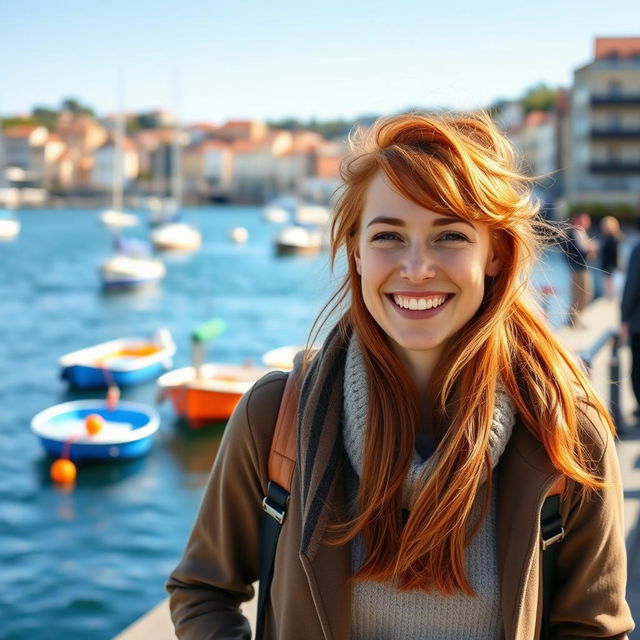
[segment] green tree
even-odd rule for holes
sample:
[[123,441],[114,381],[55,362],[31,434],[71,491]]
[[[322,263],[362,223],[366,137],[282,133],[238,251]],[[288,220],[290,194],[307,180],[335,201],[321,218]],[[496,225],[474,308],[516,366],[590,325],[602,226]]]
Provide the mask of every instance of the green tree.
[[61,110],[69,111],[76,115],[88,115],[95,118],[95,113],[93,109],[86,105],[83,105],[78,99],[74,98],[65,98],[61,104]]
[[555,106],[558,93],[558,89],[549,88],[546,84],[542,83],[528,89],[520,101],[526,113],[536,110],[545,111],[551,111]]
[[59,114],[56,110],[42,106],[33,107],[32,114],[32,118],[39,124],[45,127],[51,131],[55,128]]

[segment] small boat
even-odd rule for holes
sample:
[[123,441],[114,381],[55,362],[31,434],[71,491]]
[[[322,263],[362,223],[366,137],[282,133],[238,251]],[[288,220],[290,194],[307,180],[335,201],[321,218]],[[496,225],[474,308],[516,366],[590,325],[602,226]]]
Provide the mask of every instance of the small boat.
[[169,397],[176,413],[185,419],[192,428],[199,428],[213,422],[227,420],[242,396],[258,379],[271,370],[265,367],[258,367],[248,364],[203,363],[205,343],[220,335],[224,330],[224,325],[220,319],[214,319],[198,326],[192,333],[192,366],[174,370],[164,374],[157,381],[159,391],[158,400]]
[[110,290],[115,289],[128,289],[146,285],[157,282],[167,274],[163,263],[159,259],[150,257],[139,257],[120,254],[116,254],[100,265],[100,272],[103,288]]
[[194,428],[199,428],[216,421],[227,421],[243,394],[247,392],[256,381],[271,370],[265,367],[257,367],[249,364],[245,365],[216,363],[202,365],[198,368],[192,366],[174,370],[164,374],[158,379],[159,399],[169,397],[176,413],[182,417]]
[[294,358],[299,352],[304,351],[304,347],[291,345],[287,345],[267,351],[262,355],[262,363],[267,367],[273,369],[285,371],[289,371],[293,368]]
[[163,329],[158,331],[152,340],[140,338],[122,338],[106,342],[66,354],[59,359],[60,374],[71,386],[81,389],[106,388],[115,383],[118,386],[128,386],[156,378],[170,368],[176,350],[176,346],[168,330]]
[[102,224],[113,229],[117,229],[136,226],[139,222],[137,215],[114,209],[109,209],[100,214],[99,219]]
[[306,225],[327,225],[329,222],[331,217],[331,213],[330,209],[324,206],[316,204],[304,204],[296,207],[294,219],[297,224]]
[[21,226],[20,223],[16,217],[12,215],[8,215],[4,216],[0,211],[0,241],[5,241],[12,240],[19,234]]
[[290,214],[285,208],[275,205],[267,205],[263,210],[262,216],[264,220],[271,223],[278,224],[285,223],[289,221]]
[[290,225],[283,228],[276,238],[276,250],[279,255],[310,255],[318,253],[324,248],[324,238],[322,230],[314,226]]
[[199,249],[201,245],[202,239],[200,231],[194,227],[184,222],[174,222],[158,226],[151,234],[151,241],[155,249],[159,251],[195,251]]
[[[130,402],[120,402],[115,409],[109,409],[106,402],[102,400],[82,400],[62,403],[39,412],[31,421],[31,430],[39,439],[45,451],[52,456],[63,456],[75,461],[104,460],[114,460],[138,457],[148,452],[153,442],[153,437],[159,426],[159,417],[157,412],[152,408],[142,404]],[[86,418],[94,413],[102,418],[102,429],[93,435],[88,434],[86,427]]]

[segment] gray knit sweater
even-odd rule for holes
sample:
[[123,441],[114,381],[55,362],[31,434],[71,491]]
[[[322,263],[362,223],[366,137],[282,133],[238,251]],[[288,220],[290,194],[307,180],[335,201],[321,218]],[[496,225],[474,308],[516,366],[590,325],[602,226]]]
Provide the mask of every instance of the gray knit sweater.
[[[468,578],[478,597],[470,598],[460,593],[446,598],[436,592],[426,593],[421,591],[399,592],[391,583],[357,582],[352,585],[352,624],[351,639],[356,640],[390,640],[403,639],[458,640],[462,639],[497,640],[502,636],[502,621],[500,609],[500,592],[495,538],[496,522],[496,498],[494,490],[487,515],[480,529],[466,549],[465,562]],[[367,393],[367,372],[358,341],[354,334],[348,349],[344,382],[344,415],[343,432],[345,447],[355,473],[359,476],[361,471],[368,402]],[[515,413],[512,401],[502,390],[496,396],[494,415],[489,441],[489,453],[494,468],[505,448],[511,434],[515,420]],[[416,451],[403,488],[403,501],[405,508],[410,509],[423,485],[424,479],[434,467],[437,460],[437,451],[424,461]],[[354,540],[352,562],[354,571],[363,563],[365,551],[362,539],[360,535]],[[483,498],[480,491],[474,508],[480,509]]]

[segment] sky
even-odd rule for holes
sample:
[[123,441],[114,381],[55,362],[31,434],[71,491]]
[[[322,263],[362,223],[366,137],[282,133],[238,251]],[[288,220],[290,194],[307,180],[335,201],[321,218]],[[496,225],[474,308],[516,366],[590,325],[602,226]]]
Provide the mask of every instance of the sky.
[[103,115],[119,110],[118,75],[124,76],[123,104],[126,111],[175,110],[183,122],[207,121],[219,124],[229,119],[275,120],[286,117],[328,119],[369,114],[387,114],[414,106],[465,109],[488,105],[498,98],[516,98],[536,83],[569,87],[574,70],[592,60],[595,36],[640,36],[640,2],[636,0],[539,0],[535,2],[412,0],[249,1],[245,0],[110,0],[106,2],[71,0],[0,0],[0,114],[28,113],[35,105],[58,107],[64,97],[76,97]]

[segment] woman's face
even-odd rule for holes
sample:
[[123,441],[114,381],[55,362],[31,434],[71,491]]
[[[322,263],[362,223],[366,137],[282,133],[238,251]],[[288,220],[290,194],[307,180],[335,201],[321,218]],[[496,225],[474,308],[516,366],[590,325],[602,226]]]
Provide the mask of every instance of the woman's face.
[[434,363],[446,345],[476,313],[483,299],[485,288],[485,275],[493,276],[498,272],[499,262],[491,248],[489,228],[483,224],[469,222],[453,215],[449,216],[428,210],[405,198],[392,188],[382,173],[377,173],[367,190],[366,201],[361,219],[355,260],[357,270],[361,277],[362,296],[370,314],[391,340],[392,347],[399,356],[417,367],[426,362]]

